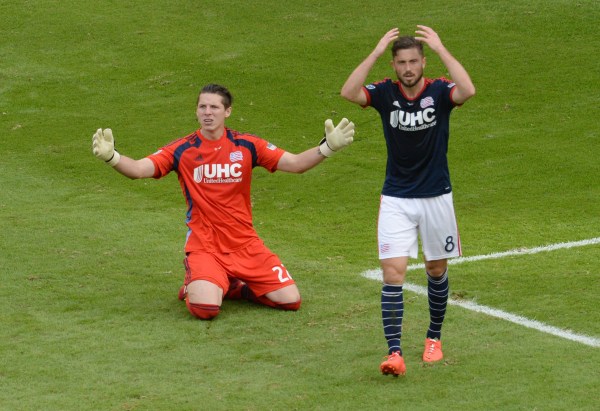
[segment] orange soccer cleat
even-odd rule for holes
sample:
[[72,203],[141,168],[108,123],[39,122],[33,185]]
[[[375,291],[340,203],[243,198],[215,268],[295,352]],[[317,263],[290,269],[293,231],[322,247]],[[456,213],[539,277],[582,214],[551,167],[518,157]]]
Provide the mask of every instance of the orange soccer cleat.
[[244,298],[243,289],[246,283],[234,277],[229,277],[229,281],[230,283],[228,291],[224,294],[224,299],[235,300],[239,300]]
[[439,361],[443,359],[443,353],[441,347],[441,340],[427,338],[425,342],[425,347],[422,359],[427,363],[431,363]]
[[187,287],[184,285],[182,285],[179,290],[178,295],[178,299],[183,301],[184,300],[185,300],[187,293]]
[[406,369],[403,357],[401,356],[399,352],[395,352],[387,356],[385,361],[381,363],[380,368],[383,375],[391,374],[396,377],[399,375],[405,375]]

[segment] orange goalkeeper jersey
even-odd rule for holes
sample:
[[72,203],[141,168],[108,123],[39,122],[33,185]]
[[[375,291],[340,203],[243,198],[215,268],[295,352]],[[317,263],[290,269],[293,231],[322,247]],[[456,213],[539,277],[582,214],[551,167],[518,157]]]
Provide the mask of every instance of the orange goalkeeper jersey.
[[155,171],[154,178],[162,178],[172,171],[176,172],[187,204],[186,223],[189,229],[186,238],[185,251],[228,252],[240,249],[258,237],[253,226],[250,193],[253,167],[260,166],[271,172],[276,171],[279,160],[285,151],[254,135],[245,134],[226,128],[222,137],[216,141],[206,139],[199,130],[192,134],[174,141],[148,157],[154,163]]

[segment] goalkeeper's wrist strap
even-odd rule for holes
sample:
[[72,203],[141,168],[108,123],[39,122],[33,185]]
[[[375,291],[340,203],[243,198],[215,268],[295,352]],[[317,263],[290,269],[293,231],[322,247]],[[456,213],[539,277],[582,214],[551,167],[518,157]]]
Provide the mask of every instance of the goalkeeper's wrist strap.
[[113,156],[108,160],[105,161],[106,163],[112,167],[116,166],[117,164],[120,160],[120,155],[115,149],[113,152]]
[[332,150],[327,143],[326,137],[325,137],[320,141],[319,146],[319,153],[326,157],[330,157],[334,155],[337,151]]

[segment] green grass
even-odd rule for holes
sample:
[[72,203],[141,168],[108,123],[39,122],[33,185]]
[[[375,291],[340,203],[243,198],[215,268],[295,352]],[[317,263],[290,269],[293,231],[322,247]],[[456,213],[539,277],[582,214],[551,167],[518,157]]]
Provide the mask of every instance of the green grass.
[[[4,1],[0,6],[0,154],[0,410],[262,410],[266,409],[355,410],[379,409],[536,410],[597,408],[600,350],[451,305],[444,328],[445,362],[424,367],[419,359],[428,318],[426,298],[407,292],[403,343],[408,369],[406,378],[383,378],[376,368],[387,350],[380,323],[379,284],[359,275],[377,266],[376,219],[386,154],[377,112],[360,109],[338,97],[343,81],[390,27],[399,26],[404,33],[421,23],[432,26],[471,74],[479,94],[453,114],[449,155],[464,256],[594,238],[600,233],[599,139],[597,90],[600,6],[595,1],[431,2],[281,2],[107,1],[40,1]],[[265,241],[282,259],[298,283],[305,301],[299,313],[282,312],[241,302],[227,302],[215,322],[195,321],[175,296],[183,278],[184,202],[174,175],[159,181],[129,181],[98,162],[91,154],[91,136],[97,127],[112,127],[121,153],[138,158],[197,128],[193,109],[199,88],[209,82],[225,83],[235,95],[230,127],[255,133],[294,153],[317,144],[326,118],[350,117],[357,125],[356,142],[346,151],[302,176],[256,170],[253,193],[255,227]],[[451,266],[451,286],[455,296],[599,339],[598,245]],[[428,76],[447,75],[436,56],[428,55]],[[369,81],[392,75],[384,58],[372,70]],[[424,285],[424,274],[410,271],[408,282]]]

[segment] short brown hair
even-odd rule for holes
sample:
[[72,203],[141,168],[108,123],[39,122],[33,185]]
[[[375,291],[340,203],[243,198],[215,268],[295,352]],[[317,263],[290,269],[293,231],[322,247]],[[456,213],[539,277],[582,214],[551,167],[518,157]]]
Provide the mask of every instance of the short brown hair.
[[398,50],[408,49],[412,48],[416,48],[419,52],[421,56],[424,56],[423,46],[422,42],[417,40],[412,36],[403,36],[395,40],[392,46],[392,56],[395,57]]
[[199,103],[199,99],[201,94],[205,93],[206,94],[216,94],[221,96],[223,105],[226,109],[230,107],[233,102],[233,98],[229,90],[225,87],[217,84],[212,83],[204,86],[199,93],[198,98],[197,104]]

